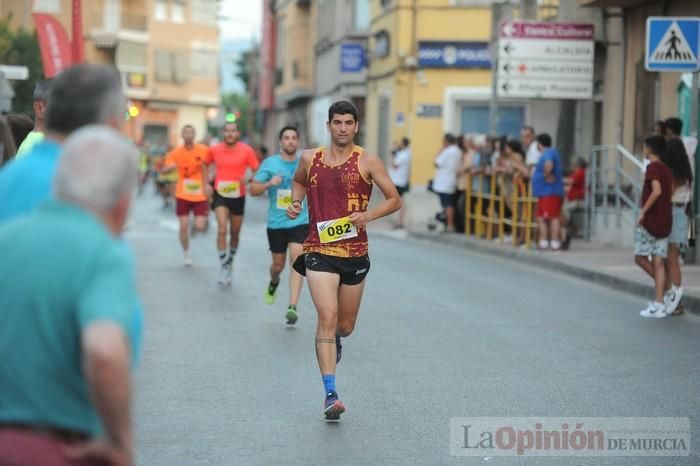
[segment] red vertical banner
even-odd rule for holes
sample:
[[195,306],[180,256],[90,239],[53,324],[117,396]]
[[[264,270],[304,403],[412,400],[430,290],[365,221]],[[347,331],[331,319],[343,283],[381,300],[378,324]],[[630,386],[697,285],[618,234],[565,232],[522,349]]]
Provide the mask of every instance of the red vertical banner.
[[71,46],[66,32],[62,25],[51,15],[43,14],[33,14],[35,23],[45,77],[49,78],[54,76],[64,69],[71,65]]
[[82,21],[82,4],[81,0],[72,0],[72,64],[78,64],[83,63],[84,59],[83,34]]

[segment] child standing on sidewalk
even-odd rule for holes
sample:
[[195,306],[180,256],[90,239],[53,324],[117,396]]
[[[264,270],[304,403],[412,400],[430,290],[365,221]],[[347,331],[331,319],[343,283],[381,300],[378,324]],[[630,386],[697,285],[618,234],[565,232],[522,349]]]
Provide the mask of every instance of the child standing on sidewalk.
[[642,317],[655,318],[667,317],[664,296],[666,275],[664,261],[667,257],[668,245],[668,237],[671,232],[672,222],[672,208],[671,204],[672,184],[672,175],[670,170],[661,160],[661,155],[665,152],[666,139],[658,134],[646,138],[644,142],[644,155],[650,162],[647,168],[643,186],[641,206],[635,234],[635,262],[655,281],[655,300],[639,313]]

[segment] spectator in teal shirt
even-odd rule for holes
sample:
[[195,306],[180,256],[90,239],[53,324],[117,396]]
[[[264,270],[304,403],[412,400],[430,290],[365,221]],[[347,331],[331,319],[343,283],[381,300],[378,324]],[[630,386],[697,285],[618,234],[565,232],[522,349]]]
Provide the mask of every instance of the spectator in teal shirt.
[[[68,434],[86,442],[74,445],[71,453],[79,459],[87,450],[101,452],[102,459],[123,458],[128,465],[133,457],[133,438],[130,414],[130,355],[138,337],[133,330],[135,287],[133,265],[118,237],[126,221],[137,176],[137,155],[134,147],[112,128],[89,125],[70,136],[58,164],[54,187],[56,198],[30,213],[0,225],[0,250],[4,251],[0,265],[0,416],[0,457],[12,464],[62,464],[43,447],[48,436],[61,443]],[[14,447],[8,438],[23,437],[23,448]],[[51,240],[47,241],[47,225]],[[26,448],[34,442],[37,447]]]

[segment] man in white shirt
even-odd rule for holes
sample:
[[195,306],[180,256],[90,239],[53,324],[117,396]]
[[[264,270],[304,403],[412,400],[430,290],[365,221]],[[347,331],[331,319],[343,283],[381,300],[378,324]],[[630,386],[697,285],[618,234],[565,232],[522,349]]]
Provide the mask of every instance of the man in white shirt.
[[438,194],[446,219],[446,232],[455,232],[455,223],[456,191],[459,171],[462,163],[462,151],[456,144],[456,138],[449,133],[444,135],[443,145],[443,149],[439,152],[434,161],[436,171],[433,181],[433,191]]
[[[393,156],[392,162],[389,171],[389,175],[396,187],[401,197],[410,190],[410,171],[411,161],[410,142],[408,138],[403,138],[400,147]],[[406,204],[404,200],[399,213],[399,222],[393,227],[396,229],[401,229],[405,227],[405,220]]]
[[526,165],[530,170],[530,174],[534,173],[534,168],[537,164],[541,155],[540,151],[538,149],[535,130],[530,126],[524,126],[521,131],[521,143],[526,151]]

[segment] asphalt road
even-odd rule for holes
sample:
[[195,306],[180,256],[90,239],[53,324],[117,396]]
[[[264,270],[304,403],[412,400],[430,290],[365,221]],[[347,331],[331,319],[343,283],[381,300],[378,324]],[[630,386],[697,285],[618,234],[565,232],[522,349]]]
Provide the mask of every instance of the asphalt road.
[[[344,342],[344,355],[338,371],[338,390],[348,409],[338,424],[326,424],[322,419],[323,387],[314,356],[315,313],[307,290],[302,293],[299,322],[293,328],[284,325],[288,288],[281,285],[275,306],[263,304],[269,261],[264,221],[266,200],[250,198],[231,289],[216,287],[217,263],[213,230],[193,241],[194,268],[183,268],[174,213],[162,211],[149,189],[136,205],[128,235],[136,251],[139,268],[139,286],[146,311],[146,328],[143,355],[135,380],[135,414],[138,464],[151,466],[202,465],[549,464],[700,464],[698,429],[700,418],[700,318],[689,316],[658,321],[641,319],[637,312],[646,304],[640,299],[571,278],[451,247],[422,242],[370,229],[372,265],[356,332]],[[691,457],[657,458],[493,457],[489,454],[468,458],[450,456],[450,418],[491,416],[687,417],[691,417]]]

